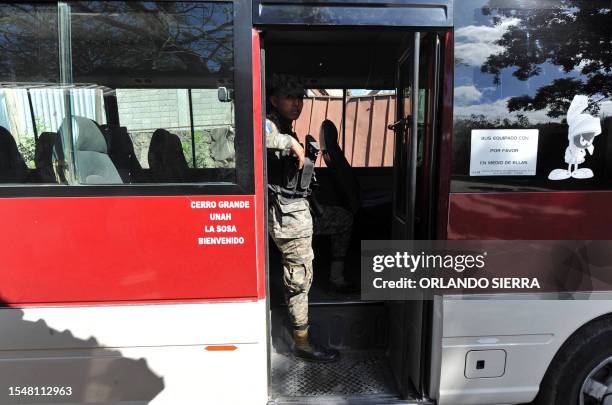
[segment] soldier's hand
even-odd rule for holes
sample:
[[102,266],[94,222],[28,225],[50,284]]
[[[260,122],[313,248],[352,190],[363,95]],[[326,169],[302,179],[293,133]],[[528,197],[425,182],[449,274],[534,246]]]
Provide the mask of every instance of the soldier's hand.
[[305,154],[304,149],[297,140],[293,139],[292,142],[291,148],[291,152],[298,158],[299,164],[299,169],[302,169],[304,165]]

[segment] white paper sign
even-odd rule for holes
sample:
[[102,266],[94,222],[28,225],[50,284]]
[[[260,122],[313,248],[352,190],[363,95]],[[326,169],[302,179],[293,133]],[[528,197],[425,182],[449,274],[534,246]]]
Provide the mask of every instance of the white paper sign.
[[486,129],[484,130],[472,130],[471,139],[470,176],[506,176],[535,175],[536,171],[538,144],[538,129]]

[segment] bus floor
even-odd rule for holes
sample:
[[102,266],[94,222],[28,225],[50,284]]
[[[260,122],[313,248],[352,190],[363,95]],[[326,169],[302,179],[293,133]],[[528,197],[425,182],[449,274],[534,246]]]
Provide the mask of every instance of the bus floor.
[[316,399],[319,403],[327,399],[331,401],[339,397],[347,399],[374,400],[378,403],[382,400],[398,400],[397,391],[393,384],[393,377],[383,351],[343,351],[339,360],[332,363],[314,363],[297,360],[290,354],[272,353],[272,389],[274,398],[299,399],[305,402]]
[[294,357],[292,353],[292,333],[282,293],[280,265],[273,265],[271,254],[270,266],[271,276],[271,367],[270,392],[275,404],[317,403],[356,404],[374,403],[379,404],[404,404],[412,402],[401,401],[386,354],[389,330],[388,311],[386,303],[378,301],[361,301],[359,293],[339,294],[329,291],[328,283],[320,263],[315,263],[315,278],[309,295],[310,301],[309,316],[311,337],[317,342],[337,349],[342,354],[337,362],[325,364],[306,362]]
[[314,236],[313,243],[315,258],[313,265],[313,282],[309,295],[309,307],[310,335],[317,342],[337,349],[342,354],[338,362],[324,364],[305,362],[294,357],[292,353],[292,335],[285,302],[280,252],[276,248],[273,241],[269,239],[269,286],[271,317],[271,363],[270,394],[276,403],[306,403],[363,404],[367,403],[386,404],[413,403],[401,401],[386,353],[390,333],[387,303],[380,301],[362,301],[359,290],[360,278],[360,258],[361,240],[372,239],[389,239],[389,230],[379,224],[390,223],[387,210],[377,210],[371,213],[363,212],[355,219],[352,241],[345,264],[344,276],[354,287],[352,292],[339,292],[330,287],[329,270],[331,261],[330,236]]
[[286,306],[272,307],[271,316],[272,347],[271,354],[271,396],[277,401],[288,401],[292,403],[328,402],[333,403],[398,403],[398,391],[385,352],[387,344],[387,320],[385,304],[381,302],[365,303],[349,302],[315,303],[310,306],[310,332],[313,339],[322,344],[338,349],[341,353],[339,361],[331,363],[315,363],[303,361],[294,357],[292,353],[292,343],[291,328],[288,322]]

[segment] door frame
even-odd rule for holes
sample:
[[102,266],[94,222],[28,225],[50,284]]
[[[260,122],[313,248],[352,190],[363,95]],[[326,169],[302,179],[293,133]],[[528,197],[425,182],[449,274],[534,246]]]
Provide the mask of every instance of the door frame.
[[[418,90],[418,75],[421,32],[438,31],[444,47],[451,46],[452,53],[453,0],[320,0],[316,1],[290,0],[253,0],[253,25],[255,29],[263,31],[287,28],[307,28],[312,26],[327,27],[357,28],[365,26],[406,30],[416,32],[412,49],[408,50],[401,58],[408,57],[408,53],[413,52],[417,56],[413,61],[413,76],[416,68],[415,84]],[[437,345],[431,339],[438,335],[432,335],[434,308],[433,302],[422,301],[421,355],[419,361],[420,372],[419,380],[414,389],[409,389],[411,393],[416,389],[416,393],[423,398],[435,397],[436,393],[428,391],[438,383],[432,379],[439,374],[439,364],[430,364],[433,355],[432,350]],[[441,109],[436,115],[436,123],[434,131],[440,132],[438,142],[442,147],[450,148],[450,131],[452,131],[452,75],[443,83],[439,82],[438,103],[434,106]],[[385,24],[381,24],[386,20],[376,12],[389,12],[397,14],[398,8],[410,8],[414,12],[407,20]],[[453,59],[438,59],[439,79],[453,73],[452,67]],[[260,37],[260,58],[261,62],[260,77],[254,77],[264,88],[265,69],[263,65],[265,48],[263,38]],[[270,7],[287,10],[299,7],[300,13],[268,13]],[[270,360],[270,321],[268,312],[268,357],[268,377],[271,373]],[[416,102],[412,103],[413,116],[418,118],[418,91],[416,91]],[[432,201],[433,212],[439,212],[440,208],[448,205],[438,200],[436,204]],[[416,165],[412,166],[411,173],[411,185],[415,187],[416,177]],[[410,156],[415,158],[417,151],[417,142],[412,142]],[[412,133],[417,134],[418,120],[411,121]],[[269,269],[266,250],[266,288],[269,289],[268,273]],[[445,174],[441,173],[442,177],[438,185],[439,190],[444,190]],[[324,6],[330,12],[317,15],[314,11]],[[410,216],[414,217],[415,196],[413,191]],[[429,19],[425,17],[413,18],[419,13],[432,16]],[[444,18],[429,13],[438,13],[443,10]],[[438,198],[447,198],[447,194],[441,192]],[[360,13],[361,8],[367,8],[369,13]],[[430,186],[435,184],[435,177],[431,177]],[[438,161],[445,154],[441,151],[438,155]],[[265,297],[269,308],[269,292]],[[437,233],[439,237],[445,238],[446,234]],[[444,57],[450,51],[444,48]],[[408,390],[402,390],[402,395],[408,394]],[[440,218],[445,218],[444,212],[441,212]]]

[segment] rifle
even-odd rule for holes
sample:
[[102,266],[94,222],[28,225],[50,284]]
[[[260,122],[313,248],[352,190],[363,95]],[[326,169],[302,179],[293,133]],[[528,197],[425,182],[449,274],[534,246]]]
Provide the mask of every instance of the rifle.
[[305,138],[305,159],[303,168],[300,175],[300,189],[309,190],[307,198],[311,207],[313,213],[316,217],[320,217],[322,214],[322,207],[318,202],[313,192],[314,189],[318,186],[315,171],[315,164],[320,151],[320,147],[318,143],[312,135],[308,134]]

